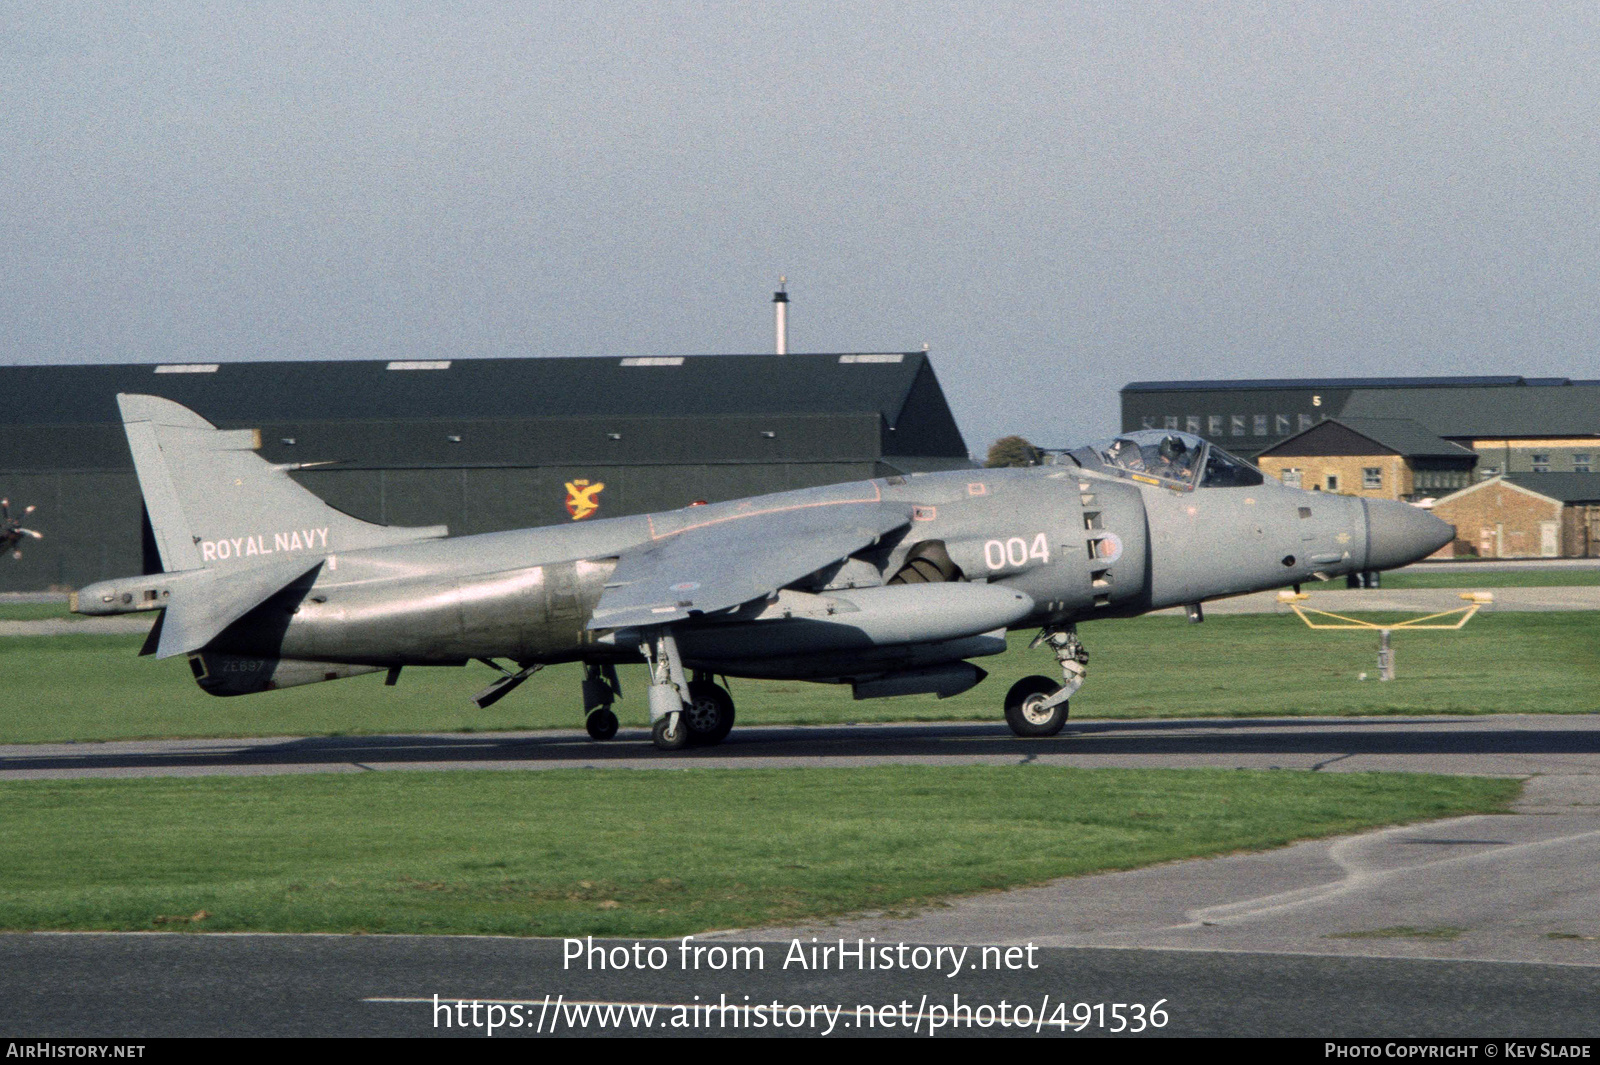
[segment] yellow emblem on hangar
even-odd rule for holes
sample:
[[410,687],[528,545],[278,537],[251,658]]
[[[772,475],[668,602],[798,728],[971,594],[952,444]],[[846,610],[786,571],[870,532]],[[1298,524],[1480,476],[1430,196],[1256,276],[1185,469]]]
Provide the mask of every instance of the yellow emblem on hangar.
[[566,507],[574,521],[585,519],[597,511],[599,507],[598,495],[606,487],[603,482],[591,483],[586,479],[576,479],[565,484],[567,491]]

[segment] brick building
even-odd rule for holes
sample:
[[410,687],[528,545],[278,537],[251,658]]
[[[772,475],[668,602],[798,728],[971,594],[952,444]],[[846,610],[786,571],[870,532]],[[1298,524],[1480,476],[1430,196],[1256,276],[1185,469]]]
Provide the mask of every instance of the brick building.
[[1498,475],[1439,499],[1433,506],[1434,515],[1457,526],[1457,539],[1440,554],[1446,557],[1600,557],[1600,474],[1529,474]]
[[1414,500],[1439,495],[1471,484],[1477,453],[1435,435],[1417,423],[1406,419],[1341,418],[1322,421],[1262,451],[1256,460],[1261,469],[1294,487],[1374,498]]
[[1477,451],[1480,476],[1522,472],[1579,473],[1600,471],[1600,381],[1512,376],[1421,378],[1350,378],[1131,382],[1121,390],[1122,430],[1146,428],[1184,429],[1251,459],[1324,420],[1408,420],[1425,428],[1425,432]]

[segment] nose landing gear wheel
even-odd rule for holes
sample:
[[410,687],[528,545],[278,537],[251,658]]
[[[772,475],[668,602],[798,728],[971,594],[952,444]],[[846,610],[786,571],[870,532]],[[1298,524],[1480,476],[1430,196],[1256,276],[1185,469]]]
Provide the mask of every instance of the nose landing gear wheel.
[[699,680],[689,684],[689,702],[682,717],[687,726],[689,744],[697,746],[710,746],[718,744],[726,738],[734,724],[734,706],[732,698],[725,689],[711,681]]
[[689,730],[683,720],[684,715],[680,712],[667,714],[656,721],[652,730],[652,739],[657,748],[664,751],[672,751],[681,749],[686,746],[689,740]]
[[1033,675],[1018,681],[1008,692],[1005,701],[1005,717],[1008,725],[1016,735],[1024,737],[1042,737],[1055,735],[1061,731],[1068,717],[1068,703],[1064,701],[1052,707],[1042,708],[1042,704],[1062,687],[1059,682],[1041,675]]
[[591,738],[598,741],[609,740],[615,736],[619,727],[618,717],[608,708],[600,708],[589,714],[586,720],[586,728]]

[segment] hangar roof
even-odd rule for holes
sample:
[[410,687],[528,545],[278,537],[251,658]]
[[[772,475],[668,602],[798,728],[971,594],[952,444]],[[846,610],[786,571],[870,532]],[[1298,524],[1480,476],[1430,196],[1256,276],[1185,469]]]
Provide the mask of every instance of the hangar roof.
[[336,458],[356,467],[531,465],[602,461],[629,464],[695,461],[741,462],[874,460],[886,455],[966,460],[967,449],[925,352],[777,355],[732,355],[192,364],[42,365],[0,367],[0,448],[9,468],[102,468],[127,464],[115,396],[118,392],[153,393],[184,403],[221,428],[263,428],[265,456],[274,462]]
[[1370,390],[1354,392],[1340,413],[1340,417],[1404,417],[1416,420],[1440,436],[1454,438],[1563,436],[1600,434],[1600,388],[1586,382],[1568,387],[1474,388],[1447,392]]
[[1589,504],[1600,503],[1600,474],[1568,473],[1512,473],[1504,476],[1505,480],[1567,504]]
[[1352,437],[1361,438],[1386,450],[1407,458],[1450,458],[1471,460],[1477,457],[1474,451],[1440,438],[1415,421],[1401,418],[1383,419],[1341,417],[1323,421],[1264,450],[1260,455],[1316,455],[1361,454],[1366,452],[1351,450],[1352,446],[1360,446]]
[[[1125,428],[1131,428],[1142,415],[1151,415],[1164,403],[1160,394],[1193,393],[1197,403],[1210,403],[1214,411],[1226,396],[1238,396],[1238,406],[1228,413],[1280,410],[1342,419],[1404,419],[1414,421],[1436,436],[1452,439],[1600,435],[1600,381],[1512,376],[1460,376],[1444,377],[1342,378],[1132,382],[1122,389]],[[1162,413],[1184,413],[1174,408]]]
[[281,361],[208,364],[30,365],[0,367],[0,424],[75,424],[121,421],[113,398],[118,391],[158,394],[192,407],[216,423],[363,420],[421,417],[511,419],[536,417],[823,413],[877,411],[894,425],[928,359],[923,352],[786,355],[723,355],[364,361]]
[[1500,387],[1527,385],[1592,384],[1598,382],[1575,382],[1562,378],[1542,378],[1530,379],[1517,376],[1447,376],[1443,377],[1366,377],[1287,379],[1156,381],[1131,382],[1123,387],[1122,392],[1203,391],[1235,391],[1289,389],[1421,388]]

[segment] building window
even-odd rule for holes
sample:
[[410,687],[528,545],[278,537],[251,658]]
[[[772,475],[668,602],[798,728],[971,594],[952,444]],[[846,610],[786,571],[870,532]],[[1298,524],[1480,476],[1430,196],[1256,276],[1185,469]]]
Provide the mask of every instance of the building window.
[[1339,479],[1337,474],[1326,474],[1326,490],[1330,492],[1337,492],[1339,488]]
[[1382,488],[1382,471],[1380,467],[1363,467],[1362,484],[1363,489],[1373,490]]
[[1246,416],[1239,414],[1231,415],[1231,436],[1241,437],[1247,435]]
[[1164,428],[1170,430],[1177,430],[1179,427],[1179,420],[1178,416],[1164,416]]
[[1298,468],[1287,468],[1282,471],[1281,478],[1282,482],[1287,486],[1297,488],[1302,487],[1302,471]]
[[1546,473],[1550,471],[1550,453],[1536,453],[1531,454],[1532,471],[1538,473]]
[[1302,431],[1311,428],[1314,423],[1313,418],[1310,414],[1302,413],[1297,415],[1298,429]]
[[1208,435],[1212,437],[1219,437],[1224,435],[1225,431],[1225,426],[1224,417],[1220,415],[1210,415],[1208,418]]
[[1573,472],[1582,473],[1587,473],[1591,472],[1591,453],[1587,452],[1574,452],[1572,456]]
[[1253,416],[1253,432],[1255,436],[1267,436],[1269,427],[1269,416],[1265,414],[1257,414]]
[[1288,415],[1280,414],[1275,416],[1275,434],[1279,436],[1285,436],[1290,434],[1291,430],[1291,420]]
[[1202,435],[1202,417],[1198,415],[1188,415],[1185,420],[1186,422],[1186,431],[1195,435]]
[[1143,429],[1152,430],[1156,428],[1154,416],[1143,416],[1141,419],[1141,426]]

